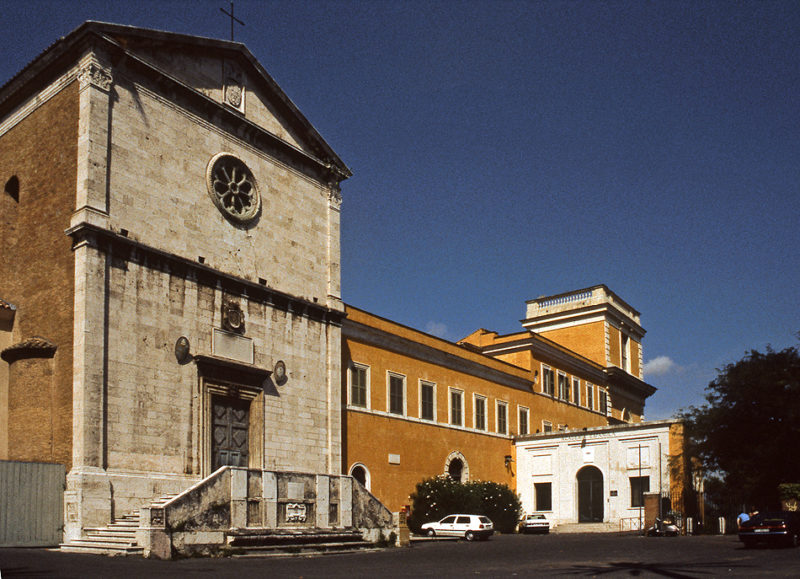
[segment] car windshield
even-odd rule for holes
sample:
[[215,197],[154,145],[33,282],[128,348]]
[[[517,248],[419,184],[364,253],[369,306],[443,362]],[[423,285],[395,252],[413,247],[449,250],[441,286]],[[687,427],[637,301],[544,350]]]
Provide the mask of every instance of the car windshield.
[[546,518],[542,515],[540,514],[537,514],[533,515],[528,515],[528,520],[542,520]]

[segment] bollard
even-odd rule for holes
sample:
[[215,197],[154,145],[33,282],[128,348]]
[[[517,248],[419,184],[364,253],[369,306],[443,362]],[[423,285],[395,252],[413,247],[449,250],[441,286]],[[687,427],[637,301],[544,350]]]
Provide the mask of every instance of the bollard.
[[718,521],[719,525],[719,534],[724,535],[726,534],[726,519],[723,517],[719,517]]
[[686,535],[692,535],[693,533],[693,525],[694,521],[692,517],[688,517],[686,520]]

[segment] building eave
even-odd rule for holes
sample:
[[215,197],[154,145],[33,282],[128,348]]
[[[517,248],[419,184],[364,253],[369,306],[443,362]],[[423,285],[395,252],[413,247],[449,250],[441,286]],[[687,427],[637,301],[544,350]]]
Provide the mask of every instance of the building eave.
[[618,367],[607,367],[604,371],[607,377],[607,381],[610,386],[623,390],[632,395],[638,397],[647,398],[653,395],[657,390],[655,387],[639,379]]

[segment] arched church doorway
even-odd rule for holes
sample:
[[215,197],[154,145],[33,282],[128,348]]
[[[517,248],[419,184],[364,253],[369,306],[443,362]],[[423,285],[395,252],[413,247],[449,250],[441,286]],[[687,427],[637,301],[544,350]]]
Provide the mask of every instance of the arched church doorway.
[[602,522],[604,518],[604,503],[603,476],[601,471],[597,467],[591,466],[587,466],[579,470],[576,477],[578,489],[578,517],[580,523],[589,522]]

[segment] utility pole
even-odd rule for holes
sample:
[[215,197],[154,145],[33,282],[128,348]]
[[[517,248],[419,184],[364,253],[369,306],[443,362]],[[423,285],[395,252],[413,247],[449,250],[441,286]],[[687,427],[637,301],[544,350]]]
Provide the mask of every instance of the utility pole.
[[643,527],[643,499],[642,476],[642,471],[641,454],[642,446],[640,443],[637,448],[638,448],[638,487],[639,495],[638,499],[639,505],[639,525],[641,533],[644,535],[645,531]]

